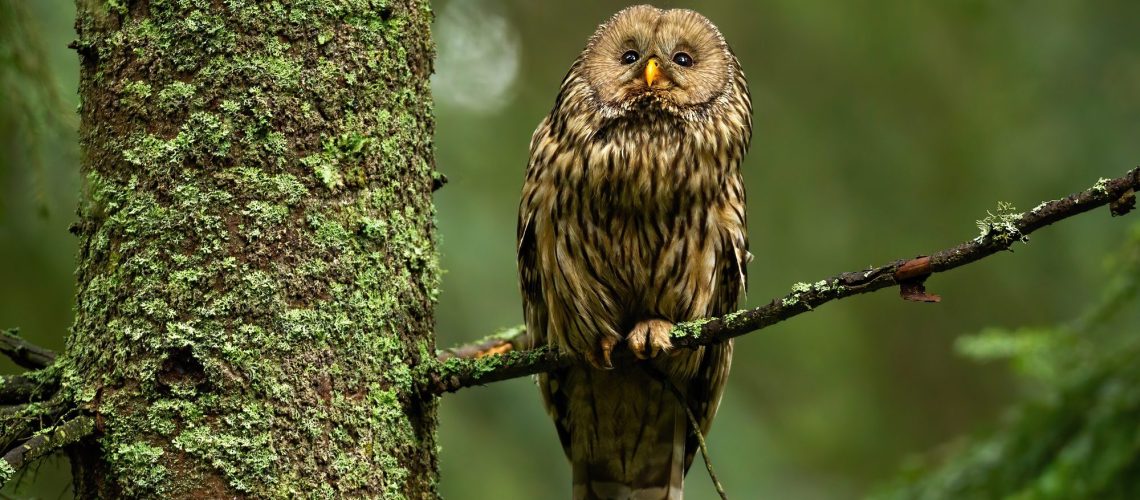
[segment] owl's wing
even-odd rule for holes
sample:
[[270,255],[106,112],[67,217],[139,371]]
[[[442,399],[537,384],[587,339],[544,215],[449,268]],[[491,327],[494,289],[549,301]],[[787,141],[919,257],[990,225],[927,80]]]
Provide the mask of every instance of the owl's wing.
[[[518,231],[518,261],[520,284],[523,300],[524,316],[527,328],[527,335],[531,349],[548,344],[547,336],[548,314],[542,290],[541,276],[538,266],[537,251],[533,223],[534,214],[520,211]],[[554,420],[563,449],[569,451],[569,433],[565,419],[568,414],[568,401],[564,394],[558,390],[562,376],[561,370],[556,370],[550,373],[542,373],[537,376],[537,382],[548,412]]]
[[520,201],[516,232],[517,263],[526,325],[531,348],[547,345],[547,335],[548,315],[543,293],[542,278],[538,260],[538,252],[536,236],[536,226],[543,221],[536,220],[542,200],[538,198],[541,193],[538,173],[542,168],[535,156],[536,147],[549,132],[549,119],[543,119],[531,140],[531,157],[528,164]]
[[[536,147],[549,137],[549,120],[543,120],[532,139],[531,150],[532,155],[521,197],[517,227],[517,262],[529,348],[534,348],[550,344],[548,337],[549,316],[539,264],[537,235],[537,224],[547,223],[540,214],[541,196],[537,171],[543,167],[535,154]],[[569,401],[559,382],[565,378],[565,370],[554,370],[537,376],[537,382],[547,410],[554,422],[564,451],[569,453],[570,439],[567,418],[569,414]]]
[[523,298],[524,319],[526,323],[530,349],[546,344],[546,309],[542,294],[541,275],[537,266],[537,254],[535,246],[534,229],[531,225],[533,214],[520,212],[518,227],[518,238],[517,259],[521,293]]
[[[747,275],[747,265],[751,260],[751,255],[748,251],[748,242],[744,208],[745,204],[741,179],[736,178],[738,191],[732,191],[736,196],[730,200],[731,214],[724,228],[727,237],[723,238],[726,242],[721,254],[719,275],[723,277],[711,309],[714,316],[720,316],[733,312],[746,289]],[[692,410],[699,421],[702,433],[707,434],[725,388],[731,365],[733,340],[705,347],[701,364],[689,387],[688,398]],[[686,472],[690,466],[699,445],[696,435],[690,431],[686,438],[686,453],[684,465]]]

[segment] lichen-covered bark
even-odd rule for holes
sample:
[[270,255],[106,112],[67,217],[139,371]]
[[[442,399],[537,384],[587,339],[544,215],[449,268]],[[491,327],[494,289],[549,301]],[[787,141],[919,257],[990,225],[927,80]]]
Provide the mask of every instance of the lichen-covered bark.
[[426,0],[78,0],[84,195],[80,210],[77,318],[61,366],[65,390],[96,416],[97,439],[73,452],[78,495],[108,497],[435,497],[435,400],[417,397],[410,367],[433,357],[432,310],[439,275],[433,240],[430,75],[433,57]]

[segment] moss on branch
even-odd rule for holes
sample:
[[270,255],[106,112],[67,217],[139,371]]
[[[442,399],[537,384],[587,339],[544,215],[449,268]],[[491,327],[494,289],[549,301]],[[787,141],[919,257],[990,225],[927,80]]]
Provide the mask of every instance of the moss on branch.
[[94,419],[87,416],[79,416],[45,428],[38,431],[23,443],[9,451],[0,458],[0,487],[6,484],[16,472],[30,462],[75,443],[95,433]]

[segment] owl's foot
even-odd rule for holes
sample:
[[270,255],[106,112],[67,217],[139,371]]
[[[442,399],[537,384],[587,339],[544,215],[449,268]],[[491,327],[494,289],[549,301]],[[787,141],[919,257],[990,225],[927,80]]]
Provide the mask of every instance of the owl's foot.
[[659,319],[651,319],[639,322],[635,325],[626,338],[629,349],[640,359],[650,359],[655,357],[661,352],[667,352],[673,348],[670,338],[670,334],[673,324],[667,321]]
[[595,368],[607,370],[613,368],[611,356],[614,346],[619,342],[617,338],[607,335],[603,335],[598,342],[597,349],[587,352],[586,360]]

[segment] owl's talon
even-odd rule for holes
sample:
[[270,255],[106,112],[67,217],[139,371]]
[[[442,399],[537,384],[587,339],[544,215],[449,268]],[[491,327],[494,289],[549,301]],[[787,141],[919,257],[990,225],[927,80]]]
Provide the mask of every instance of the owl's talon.
[[612,351],[618,340],[610,336],[603,336],[599,341],[597,350],[588,353],[587,360],[591,365],[598,369],[608,370],[613,368],[611,357]]
[[669,334],[672,328],[673,324],[667,321],[659,319],[651,319],[637,323],[626,338],[629,349],[640,359],[644,360],[654,358],[661,352],[667,352],[673,348]]

